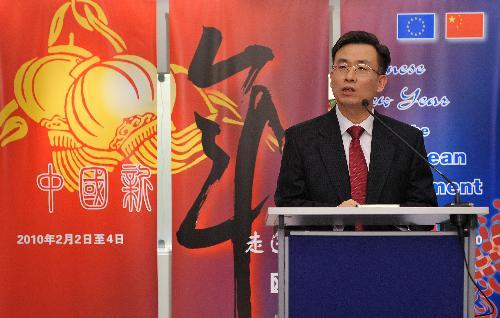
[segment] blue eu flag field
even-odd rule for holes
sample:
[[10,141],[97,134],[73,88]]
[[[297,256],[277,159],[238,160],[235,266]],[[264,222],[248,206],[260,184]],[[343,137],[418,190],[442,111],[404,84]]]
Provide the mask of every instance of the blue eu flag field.
[[397,15],[397,40],[428,39],[435,39],[435,13],[420,13],[416,14],[410,13],[402,13]]

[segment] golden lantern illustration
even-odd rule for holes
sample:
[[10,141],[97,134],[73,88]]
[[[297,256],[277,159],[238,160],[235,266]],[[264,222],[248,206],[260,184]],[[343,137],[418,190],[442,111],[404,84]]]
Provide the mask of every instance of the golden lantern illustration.
[[132,162],[145,165],[156,171],[156,104],[155,100],[156,80],[154,76],[156,70],[150,62],[137,56],[118,55],[104,62],[95,56],[81,63],[72,70],[71,75],[76,79],[68,92],[66,100],[66,114],[69,126],[76,138],[84,144],[94,149],[113,151],[117,151],[125,157],[131,158]]
[[[47,55],[27,61],[19,68],[14,81],[15,99],[0,111],[0,145],[4,146],[13,141],[24,137],[27,132],[27,126],[23,119],[12,115],[16,108],[20,107],[29,118],[48,130],[49,143],[53,147],[52,158],[56,172],[63,175],[66,189],[72,192],[78,189],[79,175],[81,169],[87,166],[104,166],[110,173],[121,162],[126,159],[133,163],[145,166],[155,173],[157,168],[157,146],[156,87],[156,68],[152,63],[138,56],[125,54],[126,46],[122,38],[109,28],[106,16],[100,6],[90,0],[70,0],[59,7],[52,20],[49,35]],[[118,54],[111,58],[104,60],[85,49],[74,45],[74,36],[71,32],[68,45],[54,45],[61,33],[65,15],[72,11],[73,16],[81,27],[98,33],[108,40]],[[83,6],[83,16],[77,10]]]
[[64,120],[65,104],[65,95],[73,81],[70,72],[80,61],[93,56],[87,50],[74,46],[65,45],[61,46],[50,47],[48,51],[48,55],[30,60],[22,65],[17,72],[14,81],[14,91],[16,100],[20,108],[32,119],[39,124],[43,121],[59,121]]

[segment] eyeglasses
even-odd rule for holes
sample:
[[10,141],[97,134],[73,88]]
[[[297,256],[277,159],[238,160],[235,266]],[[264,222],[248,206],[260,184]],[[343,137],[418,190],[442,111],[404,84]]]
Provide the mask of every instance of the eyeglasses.
[[352,67],[353,69],[354,67],[354,71],[357,76],[367,76],[369,75],[371,71],[375,72],[378,76],[380,73],[376,71],[371,67],[368,65],[363,63],[352,65],[351,66],[346,63],[339,63],[341,64],[336,64],[332,66],[332,72],[336,72],[339,74],[347,75]]

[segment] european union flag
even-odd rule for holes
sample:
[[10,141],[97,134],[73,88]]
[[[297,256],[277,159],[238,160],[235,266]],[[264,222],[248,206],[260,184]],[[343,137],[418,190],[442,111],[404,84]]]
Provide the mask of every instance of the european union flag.
[[397,40],[410,40],[435,39],[435,13],[401,13],[397,15]]

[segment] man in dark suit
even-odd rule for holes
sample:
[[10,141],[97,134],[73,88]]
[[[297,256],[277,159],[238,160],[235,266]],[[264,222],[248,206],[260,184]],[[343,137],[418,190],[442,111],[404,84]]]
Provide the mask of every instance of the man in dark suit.
[[[423,161],[368,113],[362,105],[362,100],[367,99],[370,103],[369,108],[373,110],[372,100],[375,95],[383,90],[387,82],[386,70],[390,63],[390,53],[388,48],[380,43],[374,34],[361,31],[353,31],[343,35],[332,49],[331,89],[336,100],[336,106],[326,114],[289,128],[285,134],[285,143],[275,198],[276,206],[290,207],[295,206],[339,206],[352,207],[361,204],[399,204],[403,206],[437,206],[437,202],[431,170]],[[389,126],[426,157],[426,152],[422,134],[418,129],[388,117],[378,114]]]

